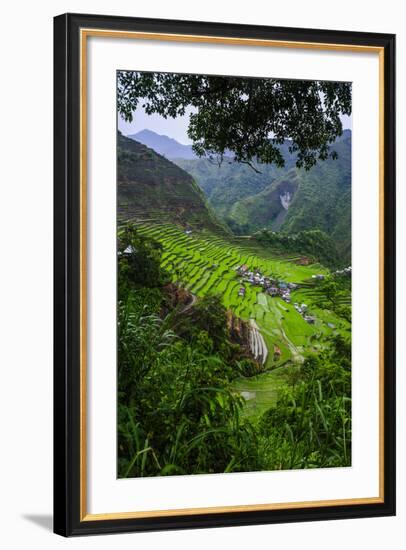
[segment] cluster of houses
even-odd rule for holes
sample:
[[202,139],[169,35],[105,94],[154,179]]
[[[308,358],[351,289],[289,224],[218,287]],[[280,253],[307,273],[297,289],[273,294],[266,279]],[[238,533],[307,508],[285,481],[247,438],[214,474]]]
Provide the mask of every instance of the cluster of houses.
[[[273,297],[280,296],[285,302],[290,303],[291,299],[290,294],[292,290],[296,289],[298,285],[290,282],[278,281],[273,278],[264,276],[258,269],[250,271],[247,265],[244,264],[236,268],[237,273],[241,276],[244,281],[248,282],[252,285],[261,286],[266,293]],[[239,296],[245,296],[246,290],[244,287],[240,287],[238,293]]]
[[307,313],[307,305],[303,303],[300,306],[298,303],[294,303],[294,307],[298,313],[302,316],[305,321],[310,324],[314,324],[315,322],[315,317],[312,316]]
[[272,297],[278,296],[287,303],[291,303],[291,295],[290,297],[291,290],[294,290],[298,286],[294,283],[277,282],[267,289],[266,288],[266,292]]
[[337,270],[333,273],[336,275],[342,275],[351,276],[352,270],[351,266],[349,266],[340,270]]
[[313,274],[312,277],[313,279],[320,280],[320,281],[325,279],[325,275],[321,274]]
[[[256,286],[261,286],[266,293],[272,297],[279,297],[287,303],[291,303],[291,291],[298,288],[297,284],[290,282],[279,281],[270,277],[263,276],[259,270],[250,271],[247,265],[244,264],[236,268],[237,273],[242,277],[242,280]],[[307,323],[311,324],[315,324],[315,317],[314,317],[308,313],[306,304],[293,303],[294,307]],[[238,296],[244,297],[246,293],[246,287],[241,286],[238,291]],[[325,275],[316,275],[317,278],[323,279]]]
[[[334,275],[343,276],[351,276],[352,270],[351,266],[349,266],[342,269],[336,270],[334,273]],[[325,279],[325,275],[321,274],[314,274],[316,275],[312,275],[312,278],[320,281]]]

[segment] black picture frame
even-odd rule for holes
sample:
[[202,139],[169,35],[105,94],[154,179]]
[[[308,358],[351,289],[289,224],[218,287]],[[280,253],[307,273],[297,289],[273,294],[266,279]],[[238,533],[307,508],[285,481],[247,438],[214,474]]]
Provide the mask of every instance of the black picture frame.
[[[54,18],[54,532],[64,536],[172,529],[195,528],[385,516],[395,515],[395,54],[395,35],[385,34],[259,26],[75,14],[64,14]],[[384,237],[383,248],[385,285],[383,299],[384,388],[383,415],[384,439],[383,501],[378,503],[284,509],[191,514],[166,517],[158,517],[88,521],[81,516],[80,506],[81,444],[80,400],[81,390],[80,365],[81,360],[80,339],[80,190],[80,28],[114,30],[272,40],[319,44],[346,44],[381,48],[384,56],[384,126],[383,130],[384,142],[383,171],[384,183]]]

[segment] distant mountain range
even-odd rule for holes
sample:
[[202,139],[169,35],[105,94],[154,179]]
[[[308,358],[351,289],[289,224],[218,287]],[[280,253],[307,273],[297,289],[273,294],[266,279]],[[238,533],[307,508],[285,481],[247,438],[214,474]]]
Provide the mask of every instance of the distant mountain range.
[[127,137],[138,142],[143,144],[152,149],[161,155],[169,159],[174,159],[178,158],[187,159],[193,159],[197,158],[192,149],[192,145],[185,145],[180,143],[174,139],[167,136],[158,134],[148,129],[145,129],[137,133],[129,135]]
[[280,146],[285,160],[285,166],[279,169],[273,165],[257,165],[259,174],[245,164],[236,163],[226,158],[219,167],[205,158],[196,158],[190,146],[181,144],[169,137],[159,135],[149,130],[144,130],[128,137],[142,143],[174,162],[184,171],[189,173],[205,194],[208,202],[221,222],[227,224],[235,233],[250,234],[264,228],[293,234],[304,229],[320,229],[332,237],[343,261],[351,261],[351,131],[346,129],[330,148],[338,153],[338,159],[334,160],[319,161],[316,166],[308,171],[296,168],[296,156],[290,153],[288,140]]

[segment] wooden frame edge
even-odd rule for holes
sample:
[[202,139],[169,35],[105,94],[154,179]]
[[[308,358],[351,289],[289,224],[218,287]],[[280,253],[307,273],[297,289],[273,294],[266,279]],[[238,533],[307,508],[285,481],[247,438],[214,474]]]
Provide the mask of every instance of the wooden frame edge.
[[[217,515],[230,513],[275,511],[341,507],[360,505],[385,505],[385,373],[384,364],[385,344],[384,287],[385,265],[384,261],[385,227],[385,129],[387,122],[384,117],[387,105],[384,94],[386,86],[385,45],[373,46],[325,42],[311,42],[242,38],[174,33],[108,30],[101,28],[90,28],[86,25],[79,27],[80,51],[79,69],[80,73],[80,293],[82,298],[80,302],[80,453],[79,524],[96,524],[107,521],[132,520],[158,518],[175,518],[184,516]],[[86,361],[87,353],[86,330],[86,299],[87,287],[86,275],[86,219],[87,200],[86,177],[87,166],[86,135],[87,113],[86,102],[87,98],[86,73],[87,66],[86,61],[87,40],[89,36],[97,36],[131,38],[146,40],[167,40],[185,42],[212,42],[221,44],[294,48],[377,53],[379,57],[379,114],[379,151],[380,227],[379,231],[380,239],[379,247],[380,261],[380,313],[379,317],[380,331],[380,353],[379,426],[379,461],[380,465],[379,478],[379,497],[320,501],[312,501],[240,506],[225,506],[171,510],[159,510],[134,512],[94,514],[87,514],[87,462],[86,458],[87,430],[86,398],[87,392]],[[71,16],[65,14],[65,21],[67,27]],[[72,529],[71,534],[81,534],[73,532],[78,529]],[[65,29],[67,42],[69,36]]]

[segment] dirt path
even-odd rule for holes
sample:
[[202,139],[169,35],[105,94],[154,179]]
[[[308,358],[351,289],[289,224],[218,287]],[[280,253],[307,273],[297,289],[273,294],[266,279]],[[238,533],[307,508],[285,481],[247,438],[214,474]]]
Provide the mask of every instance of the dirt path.
[[304,359],[303,355],[299,352],[296,346],[290,341],[281,325],[280,326],[280,331],[282,335],[285,340],[288,347],[292,354],[292,360],[297,363],[303,363]]

